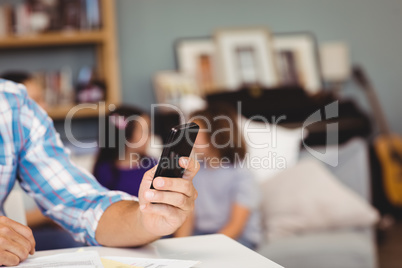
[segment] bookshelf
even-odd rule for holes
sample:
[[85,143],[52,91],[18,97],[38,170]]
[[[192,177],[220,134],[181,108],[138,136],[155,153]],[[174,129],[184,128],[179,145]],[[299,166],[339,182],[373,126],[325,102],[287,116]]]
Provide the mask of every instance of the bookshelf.
[[46,46],[69,45],[92,44],[102,44],[105,40],[105,33],[102,31],[75,31],[73,32],[49,33],[31,35],[23,36],[13,36],[2,38],[0,38],[0,48],[32,47],[39,46]]
[[[117,43],[116,39],[115,4],[115,0],[100,0],[101,10],[102,25],[101,29],[95,30],[85,30],[50,32],[46,33],[10,36],[4,37],[0,37],[0,49],[11,49],[15,48],[22,49],[26,48],[68,46],[93,45],[95,50],[96,60],[96,69],[97,75],[103,79],[106,87],[106,97],[105,101],[106,105],[120,103],[120,85]],[[47,109],[49,116],[56,120],[64,119],[67,114],[76,104],[64,105],[49,107]],[[103,114],[104,111],[100,111],[88,108],[78,110],[74,115],[74,118],[96,117]]]

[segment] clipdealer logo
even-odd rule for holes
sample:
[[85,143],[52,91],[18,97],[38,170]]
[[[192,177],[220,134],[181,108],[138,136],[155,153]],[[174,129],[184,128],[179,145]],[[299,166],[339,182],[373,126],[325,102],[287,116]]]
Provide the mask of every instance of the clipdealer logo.
[[[339,117],[339,101],[335,101],[316,111],[309,116],[303,123],[301,129],[301,138],[303,147],[315,158],[331,166],[336,167],[339,163],[339,123],[332,120]],[[286,116],[283,115],[277,118],[272,118],[272,123],[268,123],[267,119],[261,116],[256,116],[246,119],[241,116],[241,104],[239,101],[237,109],[238,115],[237,121],[242,126],[242,120],[246,120],[245,126],[256,119],[267,124],[267,129],[252,129],[244,132],[248,145],[254,148],[262,148],[271,147],[276,148],[278,145],[277,128],[280,121],[286,120]],[[67,138],[71,144],[79,148],[86,149],[95,148],[104,146],[103,141],[81,142],[74,138],[72,131],[72,120],[74,116],[79,110],[88,109],[99,110],[99,114],[100,118],[109,111],[114,111],[117,107],[112,104],[107,106],[105,102],[101,102],[98,104],[81,104],[76,106],[70,110],[66,118],[64,127]],[[305,138],[308,136],[309,128],[313,128],[313,124],[327,120],[329,121],[326,125],[325,129],[326,141],[324,146],[320,147],[315,146],[311,147],[305,142]],[[255,159],[259,157],[254,157],[249,161],[255,161],[260,160],[261,165],[268,163],[270,168],[282,166],[286,168],[286,160],[280,155],[273,153],[269,154],[261,159]],[[151,108],[151,129],[154,129],[155,125],[154,119],[155,115],[155,109],[158,108],[172,109],[180,115],[180,121],[185,122],[185,116],[179,108],[173,105],[167,104],[153,104]],[[266,133],[270,133],[271,140],[263,144],[255,144],[251,141],[247,139],[246,133],[254,131],[256,135],[261,132]],[[150,147],[160,149],[164,146],[157,143],[152,135]],[[105,130],[105,120],[99,120],[99,137]],[[125,140],[124,135],[121,138],[125,145],[135,148],[138,144],[132,144]],[[129,119],[138,123],[145,124],[138,117]],[[122,131],[116,135],[124,134]],[[247,155],[246,161],[250,158]],[[147,125],[143,128],[147,130]],[[223,120],[222,117],[217,119]]]
[[[339,122],[335,122],[331,123],[326,123],[326,143],[324,147],[324,153],[319,150],[311,147],[305,143],[304,139],[302,139],[304,148],[313,156],[319,160],[329,165],[334,167],[338,166],[339,162]],[[339,101],[335,101],[325,106],[323,110],[321,109],[317,110],[307,118],[303,124],[302,131],[302,137],[308,136],[308,132],[307,128],[313,124],[326,120],[334,119],[339,117]],[[304,133],[307,132],[307,135]]]

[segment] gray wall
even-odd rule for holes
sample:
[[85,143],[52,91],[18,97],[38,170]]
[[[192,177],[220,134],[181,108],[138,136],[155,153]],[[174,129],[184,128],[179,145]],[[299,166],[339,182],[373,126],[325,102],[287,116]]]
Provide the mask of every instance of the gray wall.
[[[381,102],[385,109],[387,117],[395,131],[402,133],[402,125],[398,120],[402,110],[402,51],[402,1],[398,0],[206,0],[117,0],[117,11],[121,74],[123,90],[123,101],[136,104],[146,109],[154,102],[154,95],[150,78],[156,71],[174,69],[173,43],[178,38],[186,37],[209,36],[216,27],[227,26],[231,27],[242,26],[267,25],[275,32],[291,32],[307,30],[314,32],[320,41],[344,40],[350,45],[353,62],[362,64],[367,70],[377,88]],[[346,94],[355,97],[366,107],[365,97],[358,89],[351,86],[346,89]]]
[[[402,46],[402,0],[220,0],[116,0],[121,77],[124,102],[136,104],[148,110],[154,99],[151,77],[157,70],[175,69],[173,46],[175,39],[186,37],[208,36],[218,27],[226,27],[265,25],[269,27],[275,32],[291,32],[308,30],[315,33],[319,41],[343,40],[349,43],[353,62],[360,63],[366,68],[376,87],[382,104],[393,129],[402,135],[402,125],[399,121],[399,116],[402,112],[402,54],[401,50]],[[82,46],[78,49],[69,47],[48,49],[12,50],[0,51],[0,72],[21,67],[32,71],[59,68],[67,64],[72,66],[75,73],[84,65],[93,65],[95,60],[94,50],[89,46]],[[346,89],[346,95],[356,98],[366,107],[365,95],[356,88],[351,86]],[[0,0],[0,4],[13,0]]]

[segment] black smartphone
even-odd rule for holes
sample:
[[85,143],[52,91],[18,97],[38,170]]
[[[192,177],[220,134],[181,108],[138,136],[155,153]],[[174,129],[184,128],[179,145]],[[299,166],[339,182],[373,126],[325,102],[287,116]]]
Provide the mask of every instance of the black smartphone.
[[[180,125],[172,128],[167,140],[164,146],[160,160],[153,179],[157,177],[164,177],[181,178],[184,173],[184,169],[180,167],[179,162],[180,157],[186,157],[190,156],[191,152],[199,130],[199,126],[195,123],[189,123],[187,124]],[[155,189],[152,182],[151,189]]]

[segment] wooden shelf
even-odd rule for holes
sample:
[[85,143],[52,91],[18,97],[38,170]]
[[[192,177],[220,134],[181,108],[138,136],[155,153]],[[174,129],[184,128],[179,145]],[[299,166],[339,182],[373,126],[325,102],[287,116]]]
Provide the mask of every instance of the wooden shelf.
[[64,31],[66,32],[49,33],[32,35],[20,36],[12,36],[8,37],[0,38],[0,48],[32,47],[37,46],[49,46],[68,45],[91,44],[95,44],[102,43],[105,38],[105,33],[102,31]]
[[[101,111],[97,108],[90,107],[91,104],[87,104],[89,105],[86,108],[84,105],[78,109],[74,110],[71,110],[75,107],[77,107],[77,105],[67,105],[47,108],[46,111],[51,118],[55,120],[64,120],[68,114],[70,112],[73,119],[82,118],[88,118],[102,116],[105,114],[105,111]],[[108,104],[106,104],[106,107],[108,107]]]
[[[120,89],[119,67],[118,60],[119,59],[116,32],[115,9],[115,0],[100,0],[101,8],[102,30],[80,31],[70,31],[52,32],[40,34],[35,34],[20,36],[16,36],[0,37],[0,49],[12,49],[16,48],[21,49],[36,48],[58,46],[74,46],[84,44],[89,44],[94,45],[94,50],[96,57],[96,72],[99,77],[104,80],[106,89],[106,104],[112,103],[117,105],[121,102]],[[76,105],[63,105],[54,107],[50,107],[46,110],[52,119],[60,120],[65,119],[68,114]],[[99,112],[99,109],[84,108],[74,113],[73,118],[84,118],[97,117],[104,114],[104,111]]]

